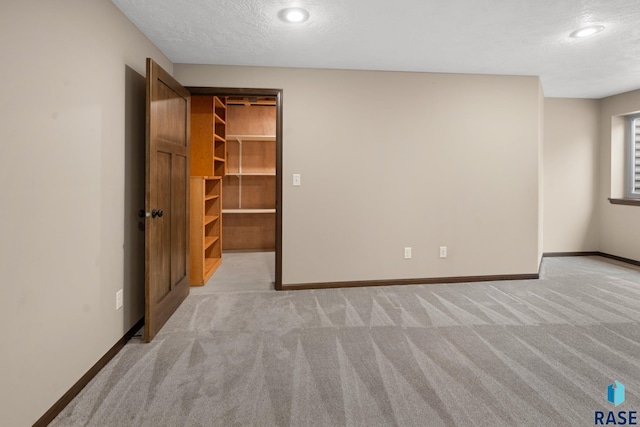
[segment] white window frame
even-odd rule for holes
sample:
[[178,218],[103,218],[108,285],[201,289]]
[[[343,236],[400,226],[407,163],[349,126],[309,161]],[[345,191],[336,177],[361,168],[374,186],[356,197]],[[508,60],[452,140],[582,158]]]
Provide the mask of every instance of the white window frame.
[[625,197],[632,199],[640,199],[640,167],[640,113],[631,115],[625,117],[625,143],[626,147],[625,188]]

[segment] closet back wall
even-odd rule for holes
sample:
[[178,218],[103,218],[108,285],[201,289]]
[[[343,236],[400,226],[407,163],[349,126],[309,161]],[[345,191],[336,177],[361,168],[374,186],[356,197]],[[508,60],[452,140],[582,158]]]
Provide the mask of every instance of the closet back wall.
[[[283,88],[283,284],[503,274],[529,274],[538,272],[539,158],[541,104],[538,77],[493,76],[217,66],[177,64],[173,67],[176,78],[186,86]],[[291,174],[302,174],[302,187],[291,187]],[[403,260],[403,247],[413,247],[413,260]],[[439,246],[448,246],[449,258],[439,259]]]

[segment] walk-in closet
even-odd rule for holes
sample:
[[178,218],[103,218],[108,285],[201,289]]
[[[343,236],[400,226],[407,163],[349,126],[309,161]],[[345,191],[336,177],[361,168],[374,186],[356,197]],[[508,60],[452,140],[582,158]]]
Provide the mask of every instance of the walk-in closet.
[[[276,245],[276,122],[276,98],[267,96],[257,97],[193,95],[191,101],[190,266],[191,286],[204,286],[209,282],[214,286],[222,286],[227,290],[232,282],[244,290],[251,287],[250,281],[258,283],[272,283],[274,277],[257,277],[274,274],[273,262]],[[225,283],[220,283],[216,276],[223,279]]]

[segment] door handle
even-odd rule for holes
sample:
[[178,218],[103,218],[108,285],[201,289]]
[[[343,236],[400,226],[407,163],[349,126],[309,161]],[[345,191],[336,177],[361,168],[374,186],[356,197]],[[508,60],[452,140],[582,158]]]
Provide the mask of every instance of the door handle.
[[162,217],[164,213],[161,209],[159,210],[153,209],[151,213],[146,212],[143,210],[139,210],[138,214],[139,218],[151,217],[154,218],[158,217]]

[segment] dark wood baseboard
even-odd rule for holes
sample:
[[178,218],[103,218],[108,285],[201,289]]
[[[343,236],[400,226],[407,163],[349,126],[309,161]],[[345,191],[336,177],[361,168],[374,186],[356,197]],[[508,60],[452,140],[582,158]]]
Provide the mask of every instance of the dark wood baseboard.
[[601,256],[602,253],[597,251],[585,251],[581,252],[548,252],[543,254],[543,258],[552,257],[565,257],[588,256]]
[[448,284],[453,283],[483,282],[490,281],[523,280],[532,280],[539,279],[539,274],[535,273],[533,274],[499,275],[481,276],[469,276],[449,277],[427,278],[384,280],[358,281],[328,282],[316,283],[291,284],[282,286],[282,290],[298,290],[315,289],[338,288],[356,287],[379,286],[412,285]]
[[117,354],[134,335],[144,324],[144,318],[138,321],[112,348],[108,350],[106,354],[81,377],[32,427],[45,427],[54,420],[59,413],[78,395],[83,388],[87,385],[110,360],[114,358]]
[[[540,269],[537,274],[492,275],[484,276],[466,276],[452,277],[385,280],[355,281],[307,283],[282,285],[282,290],[299,290],[318,289],[379,286],[434,284],[464,283],[494,281],[517,280],[534,280],[540,278]],[[558,257],[598,256],[614,260],[636,266],[640,266],[640,261],[629,259],[597,251],[585,251],[581,252],[548,252],[543,254],[543,258]]]
[[614,260],[636,266],[640,266],[640,261],[635,260],[614,255],[598,251],[590,252],[556,252],[544,253],[543,257],[563,257],[586,256],[598,256]]
[[610,259],[625,263],[636,266],[640,266],[640,261],[635,260],[605,253],[599,253],[599,256]]

